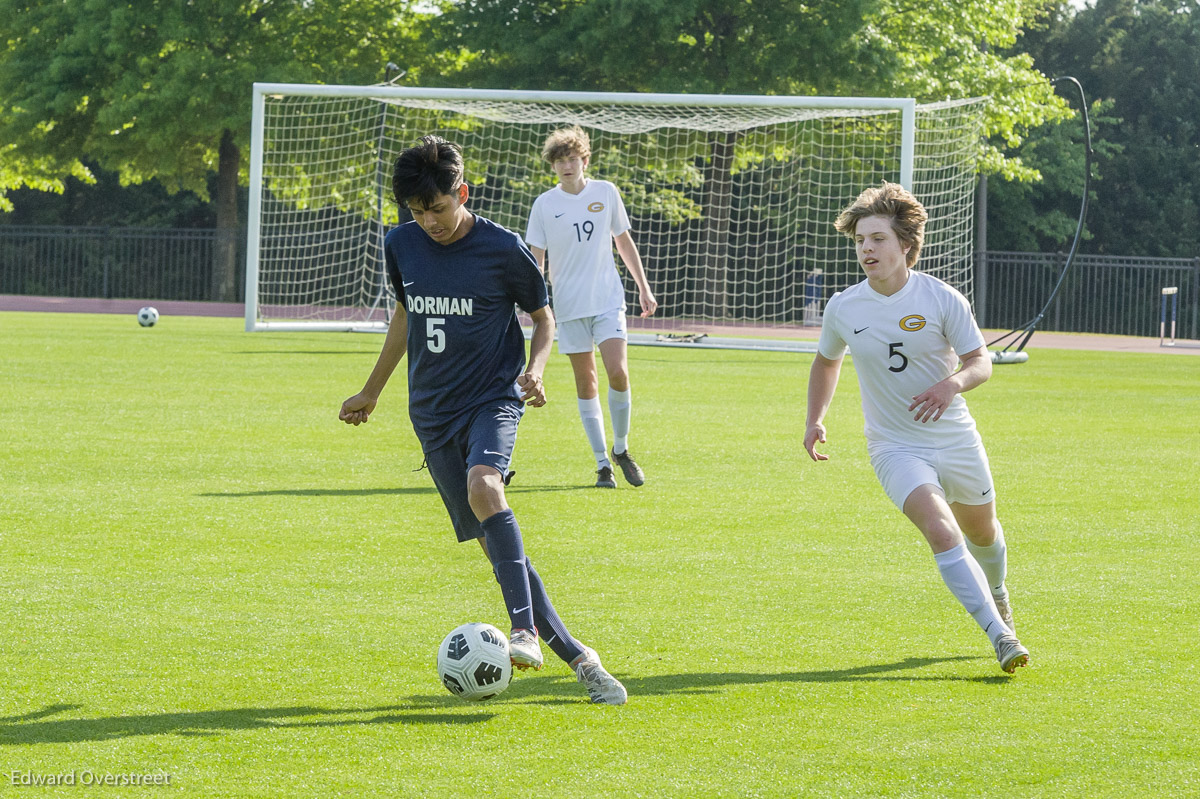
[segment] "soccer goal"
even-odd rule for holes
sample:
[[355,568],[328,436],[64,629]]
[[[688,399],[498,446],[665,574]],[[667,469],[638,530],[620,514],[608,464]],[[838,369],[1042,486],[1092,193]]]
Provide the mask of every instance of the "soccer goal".
[[[523,235],[533,200],[556,182],[553,173],[540,159],[541,144],[552,129],[576,123],[588,131],[593,146],[589,176],[612,181],[621,188],[660,312],[650,321],[630,313],[631,332],[666,341],[716,341],[718,336],[769,337],[818,323],[825,302],[834,292],[861,280],[852,247],[831,225],[837,213],[864,188],[886,179],[908,186],[931,212],[921,266],[971,296],[975,167],[980,144],[982,99],[919,106],[911,99],[583,93],[311,85],[255,84],[246,285],[246,329],[344,330],[385,328],[395,305],[383,266],[382,241],[387,229],[408,217],[390,198],[390,165],[399,151],[431,132],[463,146],[472,210]],[[631,312],[636,306],[636,289],[627,279]]]

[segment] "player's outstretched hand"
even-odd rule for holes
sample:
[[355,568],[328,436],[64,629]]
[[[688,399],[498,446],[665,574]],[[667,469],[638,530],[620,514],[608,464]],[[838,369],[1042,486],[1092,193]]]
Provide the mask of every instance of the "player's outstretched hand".
[[909,412],[916,411],[914,420],[923,423],[931,421],[937,421],[952,401],[957,392],[953,386],[947,385],[945,381],[940,381],[913,399],[912,404],[908,407]]
[[522,391],[521,400],[534,407],[540,407],[546,405],[546,399],[544,387],[541,376],[526,372],[517,378],[518,385]]
[[653,315],[659,305],[654,295],[649,291],[644,291],[639,294],[640,305],[642,310],[640,316],[644,318]]
[[817,452],[814,448],[818,442],[823,444],[826,440],[826,430],[822,423],[817,422],[811,425],[807,428],[804,441],[804,445],[812,460],[817,461],[821,461],[828,460],[828,456]]
[[376,406],[377,400],[370,398],[360,392],[344,401],[338,417],[347,424],[357,425],[367,422],[370,414]]

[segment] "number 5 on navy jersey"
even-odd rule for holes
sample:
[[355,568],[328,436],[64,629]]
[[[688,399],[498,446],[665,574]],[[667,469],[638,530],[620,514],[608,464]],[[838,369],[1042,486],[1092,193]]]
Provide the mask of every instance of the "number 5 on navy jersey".
[[446,342],[445,331],[439,327],[445,323],[445,318],[437,317],[426,317],[427,349],[433,353],[440,353],[444,351]]

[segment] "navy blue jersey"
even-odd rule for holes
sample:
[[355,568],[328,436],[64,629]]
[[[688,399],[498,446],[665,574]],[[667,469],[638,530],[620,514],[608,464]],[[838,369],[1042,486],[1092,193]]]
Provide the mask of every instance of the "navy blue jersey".
[[470,418],[471,412],[487,401],[506,398],[519,400],[521,393],[515,382],[526,366],[525,341],[514,305],[530,313],[548,305],[547,287],[531,253],[516,234],[478,215],[466,236],[445,246],[434,241],[413,221],[391,230],[385,238],[385,261],[398,303],[407,311],[408,329],[407,342],[410,418],[426,453],[442,445]]

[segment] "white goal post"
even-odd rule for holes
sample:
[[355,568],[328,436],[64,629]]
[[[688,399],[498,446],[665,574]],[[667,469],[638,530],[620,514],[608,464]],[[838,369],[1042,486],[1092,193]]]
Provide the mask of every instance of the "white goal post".
[[382,241],[387,229],[408,217],[391,199],[391,165],[398,152],[431,132],[463,146],[472,210],[522,235],[535,197],[555,184],[553,172],[539,157],[544,138],[556,128],[578,123],[592,138],[591,178],[611,180],[621,189],[660,310],[651,321],[636,319],[636,289],[626,275],[631,329],[673,342],[675,333],[762,337],[817,324],[829,295],[861,279],[850,243],[832,228],[833,218],[864,188],[888,179],[911,188],[931,212],[920,266],[972,296],[975,167],[982,129],[982,98],[926,105],[910,99],[551,92],[255,83],[254,87],[245,299],[247,330],[385,330],[395,303],[383,266]]

